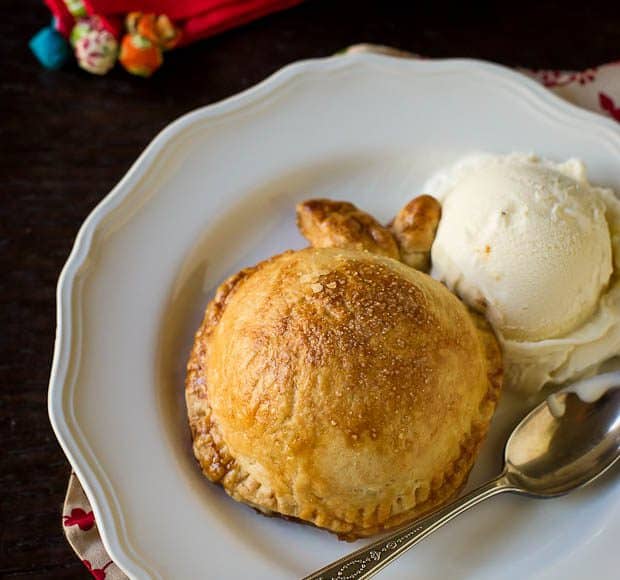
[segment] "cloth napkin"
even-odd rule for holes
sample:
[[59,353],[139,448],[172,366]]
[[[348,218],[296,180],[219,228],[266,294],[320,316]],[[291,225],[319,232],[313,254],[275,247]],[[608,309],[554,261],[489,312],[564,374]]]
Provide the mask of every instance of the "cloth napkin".
[[[301,2],[301,0],[135,0],[82,0],[88,13],[100,16],[114,34],[120,32],[121,23],[125,15],[130,12],[138,12],[160,14],[166,14],[181,30],[181,44],[187,44],[199,39],[211,36],[259,18],[269,13],[289,7]],[[56,18],[58,28],[66,37],[70,33],[74,23],[74,18],[68,9],[66,0],[44,0]]]
[[119,16],[132,11],[137,11],[145,13],[166,14],[171,20],[178,22],[181,33],[181,45],[190,43],[196,40],[217,34],[257,19],[269,13],[289,7],[303,0],[176,0],[172,2],[168,0],[83,0],[90,13],[108,16]]
[[[620,60],[579,72],[567,71],[518,69],[523,73],[536,80],[561,97],[575,104],[604,115],[611,117],[620,123]],[[64,504],[62,521],[66,537],[77,555],[94,577],[100,580],[124,580],[128,578],[111,559],[103,546],[91,506],[76,475],[71,474]],[[346,49],[344,53],[371,52],[409,58],[421,58],[416,55],[388,47],[368,44],[357,44]],[[124,0],[88,0],[93,7],[99,3],[123,11]],[[196,2],[192,0],[178,0],[177,6],[178,14],[186,14]],[[160,0],[142,0],[144,10],[157,12]],[[212,4],[220,4],[222,10],[234,10],[235,2],[230,3],[224,0]],[[209,15],[205,15],[203,23],[207,21]],[[256,4],[265,5],[262,1]]]

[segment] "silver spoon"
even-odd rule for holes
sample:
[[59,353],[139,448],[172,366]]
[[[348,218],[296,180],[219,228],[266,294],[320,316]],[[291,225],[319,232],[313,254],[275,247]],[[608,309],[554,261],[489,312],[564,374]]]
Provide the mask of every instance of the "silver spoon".
[[543,402],[528,414],[513,431],[506,444],[504,470],[498,477],[424,518],[408,525],[308,576],[303,580],[360,580],[372,577],[409,549],[455,517],[486,499],[504,492],[511,492],[537,498],[548,498],[560,496],[592,482],[612,466],[620,457],[620,387],[620,371],[590,379],[594,389],[588,390],[585,382],[553,395],[550,401]]

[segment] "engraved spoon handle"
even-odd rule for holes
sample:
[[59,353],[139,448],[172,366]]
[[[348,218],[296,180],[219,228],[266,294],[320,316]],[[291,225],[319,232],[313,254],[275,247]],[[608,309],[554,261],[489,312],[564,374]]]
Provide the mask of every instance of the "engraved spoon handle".
[[486,499],[506,491],[517,491],[508,482],[504,473],[497,478],[486,483],[469,493],[428,516],[410,524],[375,542],[350,554],[306,577],[302,580],[364,580],[372,577],[409,549],[436,530],[457,516]]

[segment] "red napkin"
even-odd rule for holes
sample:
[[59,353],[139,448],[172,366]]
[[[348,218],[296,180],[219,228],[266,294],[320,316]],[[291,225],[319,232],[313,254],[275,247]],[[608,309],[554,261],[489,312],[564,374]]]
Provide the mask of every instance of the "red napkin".
[[68,9],[64,1],[65,0],[44,0],[45,3],[54,17],[55,27],[65,38],[69,38],[72,29],[75,23],[75,19]]
[[[110,20],[133,11],[137,11],[147,13],[166,14],[182,32],[181,44],[187,44],[199,39],[214,35],[228,29],[236,27],[275,11],[300,3],[303,0],[83,0],[89,14],[96,14]],[[53,0],[45,0],[49,3],[57,3]]]

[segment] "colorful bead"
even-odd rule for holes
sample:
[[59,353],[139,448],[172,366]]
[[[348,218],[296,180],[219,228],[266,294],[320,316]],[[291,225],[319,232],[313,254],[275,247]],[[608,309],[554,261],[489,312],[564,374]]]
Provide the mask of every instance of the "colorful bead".
[[160,48],[149,40],[137,34],[132,35],[128,34],[122,38],[119,60],[123,67],[132,74],[144,77],[149,77],[160,67],[163,61],[162,52]]
[[157,31],[160,45],[165,51],[173,48],[179,43],[181,36],[180,30],[175,27],[167,15],[159,15],[156,20],[155,27]]
[[55,70],[63,66],[68,60],[71,53],[68,44],[62,35],[53,26],[49,26],[40,30],[29,42],[29,47],[42,66],[48,69]]
[[124,68],[130,73],[146,77],[152,75],[161,65],[163,61],[162,51],[171,48],[177,44],[180,38],[180,33],[166,15],[145,14],[138,12],[130,12],[126,18],[126,25],[128,33],[122,39],[119,59]]
[[127,15],[126,22],[127,31],[131,35],[139,35],[158,45],[165,50],[172,48],[177,44],[180,38],[180,31],[176,29],[170,20],[166,15],[145,14],[138,12],[132,12]]
[[118,44],[114,36],[103,25],[99,17],[80,18],[72,30],[70,37],[79,66],[90,73],[101,75],[106,74],[115,64],[118,52]]
[[70,14],[76,18],[82,17],[86,17],[88,14],[85,6],[82,0],[64,0],[65,5]]

